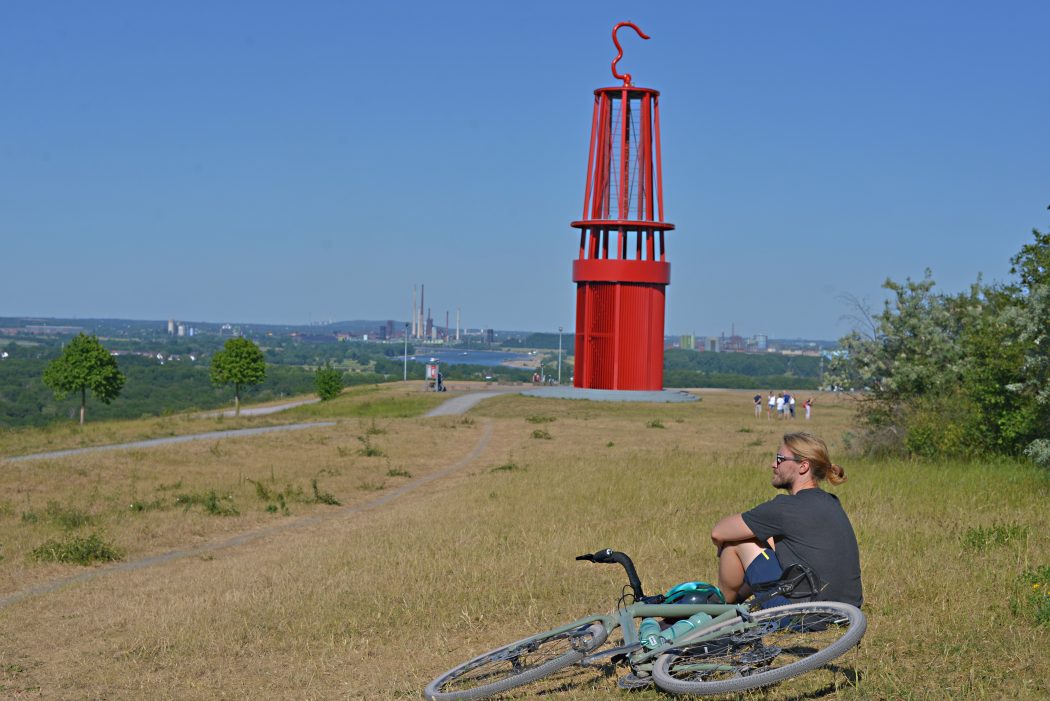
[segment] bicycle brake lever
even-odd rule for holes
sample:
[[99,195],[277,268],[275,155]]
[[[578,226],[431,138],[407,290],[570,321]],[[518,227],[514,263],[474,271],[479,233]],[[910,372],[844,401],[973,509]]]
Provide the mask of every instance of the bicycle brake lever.
[[592,554],[586,554],[578,556],[574,559],[598,563],[611,563],[615,561],[611,558],[613,551],[611,548],[607,548]]

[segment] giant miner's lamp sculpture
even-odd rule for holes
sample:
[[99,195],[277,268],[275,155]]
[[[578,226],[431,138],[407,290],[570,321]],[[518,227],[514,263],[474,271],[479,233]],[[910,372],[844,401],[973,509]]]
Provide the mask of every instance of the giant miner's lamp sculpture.
[[624,81],[621,86],[596,89],[595,95],[582,220],[570,224],[580,230],[579,254],[573,265],[573,279],[577,286],[574,386],[582,388],[625,390],[661,390],[663,382],[663,350],[665,290],[670,281],[670,265],[666,260],[664,234],[675,227],[664,221],[659,122],[659,91],[632,86],[631,75],[617,73],[617,64],[623,53],[616,34],[621,27],[631,27],[644,39],[649,39],[634,23],[620,22],[611,33],[618,52],[611,65],[614,78]]

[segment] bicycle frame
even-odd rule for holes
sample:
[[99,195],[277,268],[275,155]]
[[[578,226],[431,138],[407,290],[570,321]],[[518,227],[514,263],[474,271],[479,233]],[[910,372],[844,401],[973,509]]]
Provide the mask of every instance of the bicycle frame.
[[[653,661],[669,650],[687,643],[705,642],[707,632],[719,628],[718,636],[739,632],[748,626],[750,616],[747,608],[733,604],[682,604],[648,603],[639,578],[630,557],[623,553],[607,548],[596,553],[579,556],[575,559],[607,564],[620,564],[626,571],[636,601],[609,614],[589,616],[556,630],[560,632],[568,632],[600,621],[609,636],[618,628],[622,630],[623,643],[620,647],[607,649],[584,658],[580,664],[593,664],[604,658],[612,658],[622,655],[634,671],[651,671]],[[698,613],[705,613],[713,617],[705,625],[675,640],[668,641],[648,650],[641,645],[637,621],[646,617],[678,619],[687,618]],[[735,618],[739,620],[739,625],[731,626],[722,625]]]
[[[686,642],[692,643],[703,642],[706,631],[720,626],[719,635],[739,631],[746,627],[749,616],[746,608],[731,604],[657,604],[635,603],[610,614],[591,616],[564,627],[567,631],[599,621],[610,635],[617,629],[621,629],[623,637],[623,646],[599,652],[584,659],[581,664],[593,664],[602,658],[624,654],[633,669],[647,671],[655,659],[669,650]],[[649,650],[641,646],[638,630],[640,620],[647,617],[676,619],[687,618],[701,612],[712,616],[712,620],[696,630],[681,638],[666,642]],[[722,624],[735,618],[740,619],[740,625],[726,629]]]

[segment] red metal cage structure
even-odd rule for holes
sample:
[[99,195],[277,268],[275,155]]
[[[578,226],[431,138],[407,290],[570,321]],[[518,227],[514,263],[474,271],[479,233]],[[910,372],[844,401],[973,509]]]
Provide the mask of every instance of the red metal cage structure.
[[666,259],[664,234],[675,227],[664,221],[661,166],[658,90],[632,86],[630,74],[620,75],[615,66],[623,54],[615,33],[623,26],[631,27],[644,39],[648,39],[634,23],[622,22],[613,30],[613,41],[620,51],[612,64],[613,76],[623,80],[623,86],[595,89],[583,217],[570,225],[580,230],[579,254],[573,265],[573,279],[577,286],[574,386],[582,388],[626,390],[662,390],[665,289],[670,281],[670,265]]

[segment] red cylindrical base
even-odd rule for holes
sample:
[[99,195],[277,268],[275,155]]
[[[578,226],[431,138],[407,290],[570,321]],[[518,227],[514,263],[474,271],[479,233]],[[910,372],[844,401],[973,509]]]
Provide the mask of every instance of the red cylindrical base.
[[661,284],[647,284],[588,282],[579,281],[577,285],[577,308],[574,379],[575,387],[622,390],[661,390],[663,386],[663,351],[665,286]]

